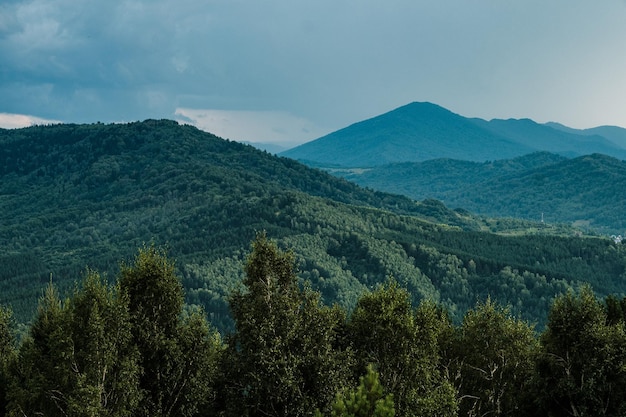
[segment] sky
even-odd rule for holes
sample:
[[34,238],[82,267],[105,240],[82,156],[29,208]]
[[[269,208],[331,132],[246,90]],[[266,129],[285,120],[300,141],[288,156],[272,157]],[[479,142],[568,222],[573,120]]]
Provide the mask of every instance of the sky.
[[540,123],[554,121],[579,129],[611,124],[626,127],[626,0],[471,0],[315,0],[0,0],[0,127],[9,128],[45,123],[125,122],[155,118],[175,119],[233,140],[274,143],[290,147],[415,101],[431,101],[465,117],[496,118],[530,118]]

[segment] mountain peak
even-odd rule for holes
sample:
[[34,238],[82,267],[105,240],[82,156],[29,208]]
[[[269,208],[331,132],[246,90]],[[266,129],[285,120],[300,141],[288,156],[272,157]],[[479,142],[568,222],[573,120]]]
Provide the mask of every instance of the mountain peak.
[[620,147],[618,141],[626,141],[626,135],[622,138],[612,133],[613,142],[603,137],[562,130],[547,124],[540,124],[528,118],[516,119],[495,119],[488,121],[481,119],[467,118],[431,102],[412,102],[380,115],[351,125],[318,139],[288,150],[280,155],[320,166],[369,167],[401,162],[419,162],[431,159],[445,158],[479,162],[489,160],[508,159],[539,151],[546,151],[570,157],[574,157],[596,152],[626,159],[626,150]]
[[397,108],[383,115],[387,115],[401,113],[405,113],[414,115],[425,116],[446,116],[453,115],[458,116],[458,115],[443,107],[433,103],[429,102],[413,102]]
[[304,161],[313,161],[319,164],[340,165],[351,167],[375,166],[398,162],[412,162],[440,158],[460,159],[478,161],[509,158],[532,152],[533,149],[513,143],[506,138],[485,128],[477,123],[430,102],[413,102],[376,117],[356,123],[311,142],[306,143],[283,153],[280,155]]

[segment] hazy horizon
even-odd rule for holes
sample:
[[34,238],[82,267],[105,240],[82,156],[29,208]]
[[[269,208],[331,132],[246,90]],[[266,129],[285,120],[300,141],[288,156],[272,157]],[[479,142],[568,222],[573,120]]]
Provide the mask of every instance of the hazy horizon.
[[167,118],[186,122],[230,139],[251,142],[269,142],[293,146],[415,101],[435,103],[465,117],[492,118],[529,118],[539,123],[556,122],[578,129],[607,125],[626,126],[626,77],[626,54],[622,54],[626,30],[626,1],[611,0],[601,3],[559,0],[547,3],[534,0],[516,3],[402,0],[393,3],[329,1],[307,3],[270,0],[266,2],[181,0],[114,0],[110,2],[57,0],[9,0],[0,6],[0,126],[8,127],[47,122],[124,122],[154,118]]

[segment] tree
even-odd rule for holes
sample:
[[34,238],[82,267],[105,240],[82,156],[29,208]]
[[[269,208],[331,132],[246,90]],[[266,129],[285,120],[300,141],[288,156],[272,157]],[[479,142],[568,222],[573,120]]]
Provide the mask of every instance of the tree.
[[534,359],[539,345],[532,328],[524,321],[512,317],[507,309],[499,306],[488,298],[485,303],[480,303],[473,309],[467,312],[454,343],[453,373],[459,397],[460,414],[470,416],[513,416],[522,414],[529,399],[522,395],[528,391],[534,368]]
[[614,295],[610,293],[605,299],[604,306],[607,317],[607,324],[615,324],[626,321],[626,297],[622,298],[621,300]]
[[[350,391],[343,393],[338,393],[332,406],[331,417],[395,417],[395,412],[393,398],[393,394],[384,395],[383,388],[380,384],[378,374],[370,363],[368,366],[366,374],[359,379],[359,385],[356,391]],[[321,417],[321,413],[317,412],[317,417]]]
[[443,376],[439,368],[439,360],[438,335],[442,328],[441,317],[433,304],[423,303],[417,311],[413,311],[407,291],[398,287],[397,283],[392,280],[372,293],[364,295],[359,301],[348,323],[348,334],[359,363],[359,369],[366,369],[367,364],[371,363],[375,365],[379,373],[382,386],[393,395],[396,411],[399,416],[452,416],[456,414],[456,402],[452,386]]
[[274,243],[268,240],[265,233],[257,234],[246,265],[245,289],[236,290],[229,299],[237,330],[229,340],[229,351],[226,361],[226,381],[228,385],[228,412],[234,415],[296,416],[311,415],[314,409],[329,410],[335,394],[346,383],[348,376],[349,356],[337,348],[338,331],[346,316],[341,309],[321,306],[318,294],[308,289],[300,289],[294,269],[293,253],[280,251]]
[[50,416],[131,416],[139,398],[137,356],[131,344],[130,325],[125,303],[120,300],[115,289],[108,287],[96,272],[88,271],[82,287],[75,290],[73,297],[61,303],[53,284],[49,285],[40,303],[37,316],[28,337],[20,349],[20,356],[10,393],[11,408],[15,413],[28,415],[39,414]]
[[68,414],[83,415],[131,416],[140,400],[139,383],[138,351],[133,344],[127,301],[119,296],[118,287],[110,287],[97,272],[88,270],[81,289],[76,290],[73,295],[67,302],[67,311],[69,322],[69,330],[72,336],[72,368],[76,380],[68,404]]
[[0,416],[4,416],[6,412],[7,398],[6,399],[10,379],[9,372],[9,368],[13,365],[16,358],[16,353],[14,329],[11,309],[0,306]]
[[55,288],[50,282],[39,302],[37,313],[28,335],[20,348],[18,361],[12,377],[12,383],[9,389],[9,415],[29,415],[62,416],[66,415],[69,399],[72,392],[72,368],[71,363],[72,341],[68,326],[66,310],[58,296]]
[[213,398],[212,384],[221,351],[221,341],[216,332],[211,332],[203,314],[196,312],[183,317],[183,291],[180,281],[176,275],[174,265],[161,250],[151,246],[140,249],[132,265],[122,265],[119,282],[121,295],[127,299],[134,345],[138,348],[141,371],[139,384],[142,394],[135,416],[192,416],[200,408],[204,408]]
[[541,407],[552,416],[623,416],[626,412],[626,335],[623,322],[612,323],[607,320],[606,313],[589,286],[584,286],[577,295],[571,292],[557,298],[550,311],[547,327],[541,338],[542,348],[537,367],[539,376],[537,394]]

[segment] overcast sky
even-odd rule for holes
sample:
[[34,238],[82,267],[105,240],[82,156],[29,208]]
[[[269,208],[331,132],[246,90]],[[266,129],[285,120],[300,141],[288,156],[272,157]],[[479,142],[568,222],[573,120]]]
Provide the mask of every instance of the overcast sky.
[[610,124],[626,127],[626,0],[387,0],[126,0],[0,0],[0,126],[13,127],[35,122],[119,122],[158,118],[182,120],[229,139],[290,144],[305,141],[414,101],[431,101],[467,117],[496,118],[531,118],[539,122],[556,121],[578,129]]

